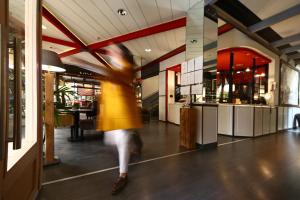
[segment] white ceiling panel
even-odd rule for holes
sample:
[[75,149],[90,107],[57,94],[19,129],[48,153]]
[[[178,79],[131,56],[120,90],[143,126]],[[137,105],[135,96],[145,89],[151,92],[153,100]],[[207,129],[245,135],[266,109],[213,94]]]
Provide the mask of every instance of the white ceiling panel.
[[42,29],[42,34],[46,36],[49,36],[54,38],[61,39],[67,41],[73,41],[71,40],[51,23],[43,17],[42,19],[42,23],[46,28],[47,29]]
[[142,11],[144,16],[145,16],[147,24],[149,25],[153,25],[161,23],[161,20],[159,11],[158,6],[155,0],[140,0],[138,1],[137,1]]
[[171,1],[169,0],[156,0],[156,4],[158,5],[158,9],[161,20],[162,21],[168,21],[172,20],[172,16]]
[[55,44],[48,42],[43,41],[42,44],[42,49],[44,49],[48,50],[53,51],[59,54],[66,51],[73,49],[74,48],[64,46],[62,45]]
[[295,34],[300,33],[299,25],[300,23],[300,15],[298,15],[283,21],[279,23],[272,26],[271,27],[274,31],[278,33],[281,37],[287,37]]
[[190,6],[190,2],[187,0],[171,0],[171,6],[173,19],[179,18],[186,15],[186,13]]
[[[89,53],[87,52],[81,52],[67,57],[63,57],[62,60],[63,63],[67,64],[71,64],[77,61],[75,60],[77,59],[82,60],[84,60],[95,65],[103,66],[104,67],[98,60]],[[75,59],[73,59],[74,57]]]
[[68,3],[65,2],[67,1],[55,0],[45,0],[44,3],[45,6],[71,31],[86,43],[91,43],[95,41],[99,35],[95,29],[88,24],[85,19],[84,19],[72,10],[70,4],[74,4],[73,1],[68,1]]
[[132,12],[126,11],[128,12],[127,15],[123,16],[120,16],[118,13],[117,15],[118,9],[122,8],[126,10],[127,10],[123,0],[115,0],[113,1],[110,0],[106,1],[109,7],[114,14],[116,19],[117,17],[118,19],[125,27],[127,32],[132,32],[138,29],[139,29],[139,27],[132,14],[130,13]]
[[300,41],[298,41],[296,42],[289,43],[293,46],[300,45]]
[[258,0],[260,1],[254,0],[240,0],[240,2],[241,2],[261,19],[265,19],[278,13],[283,11],[300,3],[300,1],[298,0]]
[[226,22],[219,18],[218,19],[218,27],[219,27],[226,24]]

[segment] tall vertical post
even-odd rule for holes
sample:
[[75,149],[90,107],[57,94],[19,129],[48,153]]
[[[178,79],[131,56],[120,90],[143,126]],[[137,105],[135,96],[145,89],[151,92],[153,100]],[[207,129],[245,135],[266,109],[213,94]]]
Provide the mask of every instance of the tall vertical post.
[[54,85],[54,74],[50,72],[46,72],[48,73],[45,73],[45,118],[46,138],[46,149],[45,160],[44,165],[50,165],[58,163],[59,161],[55,159],[54,144],[54,129],[55,125],[54,114],[54,93],[53,89]]
[[251,100],[251,104],[255,103],[254,102],[255,87],[255,76],[256,64],[256,60],[257,59],[253,58],[253,62],[252,73],[252,86],[251,90],[252,88],[251,93],[251,98],[250,98]]
[[230,54],[230,63],[229,74],[228,79],[229,87],[228,102],[228,103],[232,103],[233,101],[233,76],[234,60],[234,54],[232,51]]

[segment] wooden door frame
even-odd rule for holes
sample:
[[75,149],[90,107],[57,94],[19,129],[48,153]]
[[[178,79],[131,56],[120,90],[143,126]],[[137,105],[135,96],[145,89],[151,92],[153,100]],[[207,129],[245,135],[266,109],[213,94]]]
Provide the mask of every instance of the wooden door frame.
[[5,82],[7,74],[7,68],[5,67],[7,63],[7,35],[8,33],[6,28],[8,25],[8,0],[1,0],[0,3],[0,25],[1,23],[0,48],[0,131],[1,129],[0,136],[0,200],[2,200],[3,189],[4,183],[4,170],[6,165],[5,158],[5,134],[7,131],[7,119],[6,110],[7,112],[6,106],[8,102],[7,87],[7,82]]
[[[0,85],[1,89],[0,92],[1,96],[0,103],[0,126],[1,130],[0,137],[0,152],[2,149],[2,156],[0,153],[0,200],[4,198],[6,192],[13,188],[16,181],[21,180],[23,174],[24,176],[24,168],[29,166],[34,171],[32,180],[33,184],[33,190],[28,193],[27,199],[34,199],[36,198],[41,187],[42,179],[42,146],[43,120],[42,115],[43,111],[42,102],[42,78],[41,57],[42,35],[42,1],[37,0],[37,16],[36,14],[37,22],[36,21],[37,31],[36,35],[37,39],[37,58],[36,62],[37,66],[36,68],[37,72],[37,111],[37,141],[25,155],[7,172],[7,140],[8,114],[8,79],[6,78],[8,73],[7,67],[8,57],[7,49],[9,18],[8,20],[9,4],[9,0],[0,0],[0,24],[2,24],[0,40],[1,38],[0,71]],[[21,192],[16,189],[15,193]],[[29,161],[33,161],[31,166]],[[15,195],[23,195],[22,193]]]

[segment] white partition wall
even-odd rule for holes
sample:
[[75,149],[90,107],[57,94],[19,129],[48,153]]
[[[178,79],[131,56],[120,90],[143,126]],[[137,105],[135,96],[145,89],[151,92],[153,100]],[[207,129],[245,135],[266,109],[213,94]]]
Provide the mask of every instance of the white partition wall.
[[234,108],[232,104],[219,104],[218,113],[218,134],[229,135],[233,136],[233,108]]
[[218,117],[218,107],[216,106],[203,106],[203,121],[203,130],[202,135],[203,133],[203,139],[202,144],[209,144],[216,143],[217,141],[217,129],[218,125],[216,120]]
[[271,111],[270,107],[265,107],[261,108],[263,109],[263,135],[265,135],[270,133],[270,117]]
[[277,120],[278,126],[277,126],[279,131],[284,129],[284,107],[278,107],[278,115],[277,113],[278,118]]
[[218,106],[217,104],[213,105],[200,104],[198,105],[193,106],[197,111],[197,126],[196,133],[197,131],[196,139],[196,143],[200,145],[216,144],[217,142],[217,131],[218,123],[216,120],[218,117]]
[[270,133],[274,133],[278,130],[276,130],[277,114],[277,107],[271,107],[270,110],[271,110],[270,113]]
[[254,107],[249,105],[245,106],[235,106],[235,111],[234,117],[235,121],[234,132],[234,136],[239,136],[252,137],[253,135],[253,123],[254,123],[253,119],[254,111]]
[[166,106],[165,108],[166,100],[166,71],[161,71],[159,74],[159,120],[164,121],[166,120],[166,111],[165,113]]
[[254,124],[255,122],[254,129],[254,136],[261,136],[263,133],[263,108],[261,107],[255,107],[254,110]]

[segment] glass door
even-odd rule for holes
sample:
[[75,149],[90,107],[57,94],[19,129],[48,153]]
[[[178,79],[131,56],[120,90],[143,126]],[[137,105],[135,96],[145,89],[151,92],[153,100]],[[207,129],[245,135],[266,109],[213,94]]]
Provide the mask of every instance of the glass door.
[[40,94],[41,80],[40,58],[41,46],[41,23],[40,0],[2,0],[1,10],[4,14],[1,17],[1,27],[2,31],[1,40],[1,109],[1,124],[3,132],[0,136],[2,140],[2,157],[3,163],[1,167],[3,190],[0,196],[0,199],[33,199],[37,193],[40,185],[41,165],[42,161],[41,150],[41,102]]

